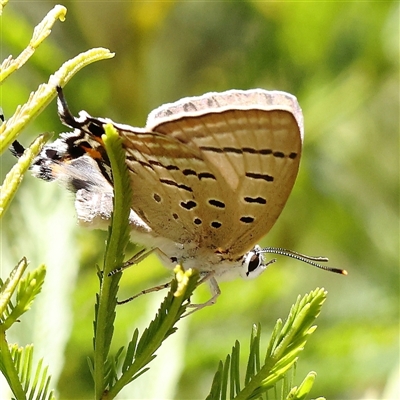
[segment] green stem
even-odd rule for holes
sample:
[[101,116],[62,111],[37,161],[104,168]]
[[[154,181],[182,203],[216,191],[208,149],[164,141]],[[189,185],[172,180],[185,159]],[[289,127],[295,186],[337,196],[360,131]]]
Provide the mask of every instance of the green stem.
[[105,363],[108,353],[106,343],[107,342],[106,335],[106,327],[108,322],[110,299],[111,287],[115,279],[120,279],[116,276],[109,279],[104,269],[104,272],[101,283],[95,329],[94,354],[94,372],[95,394],[95,399],[101,399],[103,395],[104,389]]
[[15,365],[10,353],[9,346],[6,340],[5,333],[1,326],[0,331],[0,353],[1,365],[3,374],[7,381],[16,398],[20,400],[26,399],[26,395],[21,384],[18,374],[15,368]]
[[114,320],[115,318],[116,296],[117,289],[121,274],[117,274],[110,277],[109,273],[122,265],[124,251],[129,239],[128,230],[128,220],[130,209],[130,204],[131,192],[126,188],[129,177],[125,164],[125,156],[122,152],[121,141],[115,129],[112,125],[108,124],[105,127],[106,134],[103,138],[110,161],[113,173],[114,185],[114,209],[112,217],[109,238],[107,243],[101,282],[95,326],[94,353],[94,369],[95,399],[100,399],[105,397],[113,398],[104,393],[105,389],[105,366],[110,346]]

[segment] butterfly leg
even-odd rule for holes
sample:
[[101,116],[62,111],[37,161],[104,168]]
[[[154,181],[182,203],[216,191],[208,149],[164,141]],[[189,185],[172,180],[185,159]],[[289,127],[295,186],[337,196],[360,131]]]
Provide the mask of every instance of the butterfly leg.
[[192,308],[194,309],[183,316],[187,316],[205,307],[214,305],[216,303],[217,299],[221,293],[221,291],[217,282],[215,278],[213,277],[214,273],[210,272],[211,273],[207,273],[199,282],[198,285],[199,285],[207,281],[209,285],[212,296],[209,300],[203,303],[197,304],[190,304],[187,306]]
[[149,250],[149,249],[144,248],[137,253],[133,256],[120,267],[115,269],[110,272],[109,272],[108,276],[112,276],[130,267],[135,264],[137,264],[147,257],[148,256],[157,249],[153,248]]
[[[157,248],[148,249],[144,248],[137,253],[127,261],[120,267],[110,272],[107,276],[111,276],[124,270],[135,264],[140,263],[143,259],[147,258],[150,254],[154,252],[160,255],[160,253],[165,256],[165,254],[161,252],[161,250]],[[148,293],[154,292],[170,287],[171,282],[167,282],[169,283],[162,284],[142,291],[137,294],[126,299],[121,301],[117,301],[118,306],[119,305],[127,303],[139,297]]]
[[[208,281],[212,295],[212,297],[207,301],[203,303],[199,304],[188,304],[188,306],[194,309],[183,315],[185,317],[205,307],[215,304],[217,299],[221,293],[219,286],[216,280],[213,276],[215,272],[210,272],[205,274],[199,282],[198,285]],[[153,287],[142,291],[137,294],[126,299],[121,301],[117,301],[117,304],[120,305],[127,303],[141,296],[152,292],[156,292],[163,289],[170,287],[171,282],[169,282],[164,284]],[[140,260],[147,256],[150,252],[145,253],[143,249],[139,254]]]
[[169,282],[167,283],[150,288],[142,291],[137,294],[126,299],[121,301],[117,301],[117,304],[120,305],[127,303],[141,296],[152,292],[156,292],[163,289],[170,287],[171,282]]

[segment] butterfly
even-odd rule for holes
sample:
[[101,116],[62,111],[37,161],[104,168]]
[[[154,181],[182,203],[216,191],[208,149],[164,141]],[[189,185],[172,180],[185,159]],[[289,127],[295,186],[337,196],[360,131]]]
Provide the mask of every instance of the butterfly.
[[[266,253],[282,254],[343,275],[343,270],[322,266],[314,261],[327,261],[326,258],[306,256],[280,248],[261,248],[257,243],[273,226],[283,209],[292,189],[298,172],[304,136],[303,115],[296,98],[286,92],[257,89],[206,93],[201,96],[184,98],[176,102],[163,105],[150,113],[144,129],[114,122],[110,119],[93,117],[83,110],[77,118],[70,112],[62,90],[58,88],[58,112],[62,123],[74,131],[60,134],[60,138],[44,147],[31,166],[32,174],[41,179],[59,182],[75,193],[75,206],[79,224],[94,228],[107,228],[113,208],[113,184],[111,167],[102,139],[104,124],[111,123],[122,138],[133,194],[130,216],[131,239],[159,255],[165,266],[172,267],[178,262],[186,268],[196,268],[209,283],[213,294],[210,305],[220,293],[217,280],[239,277],[248,279],[258,277],[275,259],[266,260]],[[15,141],[12,152],[19,157],[25,149]]]

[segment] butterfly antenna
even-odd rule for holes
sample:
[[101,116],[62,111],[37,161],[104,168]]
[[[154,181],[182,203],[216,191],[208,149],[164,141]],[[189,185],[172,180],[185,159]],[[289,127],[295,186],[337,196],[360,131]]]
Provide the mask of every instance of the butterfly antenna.
[[343,269],[334,268],[319,264],[318,262],[327,262],[330,260],[325,257],[316,257],[304,255],[300,253],[282,248],[267,247],[262,249],[261,252],[266,253],[270,253],[290,257],[303,262],[324,270],[336,273],[343,275],[348,275],[347,271]]
[[70,111],[66,100],[62,89],[59,85],[56,88],[58,94],[57,103],[58,109],[58,113],[62,123],[67,126],[73,128],[77,128],[78,130],[81,126],[81,124],[76,121],[76,119]]

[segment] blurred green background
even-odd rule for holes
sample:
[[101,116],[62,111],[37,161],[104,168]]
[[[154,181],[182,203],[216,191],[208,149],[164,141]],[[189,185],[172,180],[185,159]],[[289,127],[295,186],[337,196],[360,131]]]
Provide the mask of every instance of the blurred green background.
[[[307,372],[314,369],[318,375],[312,394],[330,399],[394,399],[399,388],[399,68],[399,3],[394,1],[378,2],[297,2],[107,1],[64,1],[68,11],[65,23],[57,22],[52,33],[27,64],[8,79],[0,89],[0,99],[6,118],[66,60],[92,47],[106,47],[115,53],[115,58],[90,65],[75,76],[64,91],[74,114],[85,108],[90,114],[141,127],[150,111],[163,103],[206,92],[259,87],[287,91],[297,96],[305,117],[305,145],[298,179],[281,218],[260,245],[285,247],[308,254],[329,256],[331,265],[349,270],[348,277],[327,273],[290,259],[281,259],[255,281],[234,281],[221,284],[222,294],[216,304],[179,323],[179,334],[169,339],[149,372],[119,398],[201,399],[207,395],[218,361],[228,353],[237,338],[246,348],[252,324],[261,321],[265,346],[276,318],[284,318],[298,295],[323,286],[329,291],[315,334],[311,337],[298,364],[295,382],[299,384]],[[92,383],[86,359],[92,352],[92,325],[95,294],[98,288],[95,265],[101,263],[106,234],[76,227],[72,196],[59,187],[27,176],[1,225],[1,266],[3,278],[24,254],[34,267],[43,262],[48,266],[48,277],[42,296],[12,334],[20,344],[35,342],[37,357],[44,357],[56,379],[61,399],[92,399]],[[49,1],[9,2],[1,18],[1,59],[17,55],[27,46],[34,27],[57,2]],[[147,295],[118,309],[114,348],[124,344],[136,326],[147,326],[164,293]],[[170,274],[153,256],[126,272],[121,282],[121,298],[170,279]],[[26,145],[42,131],[59,133],[65,130],[57,118],[55,101],[21,135],[20,140]],[[8,153],[1,158],[2,179],[14,161]],[[207,299],[207,288],[200,288],[197,300]]]

